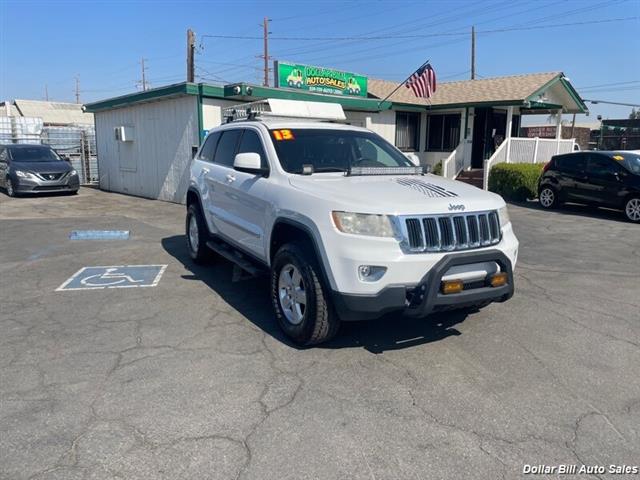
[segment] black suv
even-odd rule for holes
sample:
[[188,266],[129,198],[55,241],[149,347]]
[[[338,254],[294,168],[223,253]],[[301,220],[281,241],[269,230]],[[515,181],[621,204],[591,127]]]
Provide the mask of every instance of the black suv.
[[551,161],[545,165],[538,187],[540,203],[546,209],[555,208],[563,202],[581,203],[623,210],[629,221],[640,223],[640,155],[636,153],[608,151],[581,151],[552,157]]

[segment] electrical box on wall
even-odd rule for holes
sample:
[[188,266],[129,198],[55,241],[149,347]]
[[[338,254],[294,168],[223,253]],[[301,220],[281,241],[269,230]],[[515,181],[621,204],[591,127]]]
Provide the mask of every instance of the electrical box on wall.
[[132,142],[134,137],[134,128],[131,126],[119,126],[115,128],[115,140],[123,142]]

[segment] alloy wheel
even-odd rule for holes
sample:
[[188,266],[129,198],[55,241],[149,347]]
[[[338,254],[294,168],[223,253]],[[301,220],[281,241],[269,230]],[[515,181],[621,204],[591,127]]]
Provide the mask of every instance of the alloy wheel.
[[6,189],[8,196],[13,197],[15,192],[14,191],[12,180],[9,178],[7,178],[6,183]]
[[307,299],[304,282],[300,273],[296,266],[292,264],[287,264],[281,269],[278,280],[278,294],[280,305],[287,321],[294,325],[298,325],[302,322],[306,309]]
[[193,252],[198,252],[199,244],[199,235],[197,219],[195,215],[191,215],[189,222],[189,233],[188,231],[190,245]]
[[636,198],[632,198],[634,199],[629,200],[626,205],[625,212],[628,218],[633,221],[636,222],[640,221],[640,199]]
[[553,205],[554,199],[555,196],[553,191],[548,188],[546,188],[541,191],[540,196],[540,203],[541,203],[543,207],[547,207],[547,208]]

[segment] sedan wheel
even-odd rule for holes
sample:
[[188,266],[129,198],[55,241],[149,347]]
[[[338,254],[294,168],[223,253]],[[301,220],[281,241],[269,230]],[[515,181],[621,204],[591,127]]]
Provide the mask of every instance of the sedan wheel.
[[633,222],[640,222],[640,198],[631,198],[626,204],[625,209],[625,213],[628,219]]
[[13,197],[15,196],[15,192],[11,178],[8,177],[6,180],[6,190],[7,194],[9,197]]
[[540,204],[545,208],[551,208],[555,206],[556,200],[556,195],[553,189],[548,187],[544,187],[540,192],[539,197]]

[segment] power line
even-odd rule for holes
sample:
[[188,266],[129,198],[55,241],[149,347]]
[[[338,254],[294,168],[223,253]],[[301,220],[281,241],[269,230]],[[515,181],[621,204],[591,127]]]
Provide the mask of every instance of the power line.
[[640,83],[640,80],[634,80],[632,81],[618,82],[595,85],[583,87],[576,87],[581,90],[585,90],[595,88],[606,87],[611,86],[626,85],[631,84]]
[[[449,36],[470,36],[471,32],[439,32],[430,34],[394,35],[362,36],[328,37],[282,37],[271,36],[270,40],[287,41],[363,41],[397,39],[408,39],[425,38]],[[640,19],[640,17],[628,17],[565,23],[525,27],[517,27],[475,31],[478,34],[504,33],[502,32],[533,30],[563,27],[617,22]],[[202,37],[224,39],[260,40],[264,37],[252,36],[220,35],[202,35]]]

